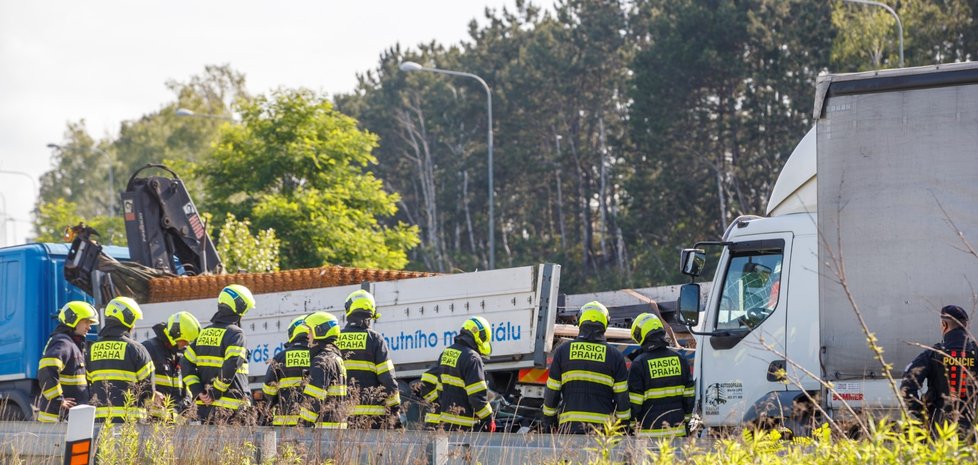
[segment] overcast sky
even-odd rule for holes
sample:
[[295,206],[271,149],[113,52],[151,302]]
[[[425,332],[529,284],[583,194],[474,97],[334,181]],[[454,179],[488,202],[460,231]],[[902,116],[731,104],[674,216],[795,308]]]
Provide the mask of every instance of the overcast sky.
[[[399,42],[406,47],[433,40],[448,44],[466,40],[469,21],[483,18],[484,8],[512,7],[514,0],[333,0],[272,2],[215,0],[125,1],[48,1],[0,0],[0,171],[23,172],[35,180],[51,167],[51,151],[45,144],[61,141],[67,122],[84,119],[91,134],[97,138],[116,135],[121,122],[156,110],[173,97],[163,84],[169,79],[184,80],[203,71],[205,64],[228,64],[246,75],[248,90],[255,94],[279,87],[306,87],[334,94],[353,90],[356,74],[374,67],[382,50]],[[31,214],[36,194],[35,185],[25,176],[0,172],[0,226],[10,217],[5,228],[0,227],[0,246],[24,242],[32,233]]]

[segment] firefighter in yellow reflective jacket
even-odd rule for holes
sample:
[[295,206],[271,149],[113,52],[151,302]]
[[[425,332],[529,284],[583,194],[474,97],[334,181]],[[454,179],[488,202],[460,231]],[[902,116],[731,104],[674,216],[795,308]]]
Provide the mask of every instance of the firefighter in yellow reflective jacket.
[[195,342],[187,348],[181,367],[184,375],[184,381],[197,406],[197,416],[203,423],[226,422],[242,408],[250,405],[250,392],[248,388],[248,354],[245,335],[240,326],[241,318],[255,307],[255,298],[245,286],[233,284],[223,288],[218,297],[218,310],[211,319],[212,324],[203,330]]
[[274,412],[272,422],[273,426],[294,426],[298,424],[300,405],[303,401],[303,392],[309,372],[311,363],[311,354],[308,344],[309,330],[304,321],[304,317],[297,317],[291,323],[288,329],[288,342],[285,349],[274,356],[266,372],[263,388],[263,394],[267,402],[267,408]]
[[146,417],[145,405],[155,400],[155,391],[153,375],[155,369],[150,355],[142,345],[130,337],[130,331],[138,320],[142,319],[142,311],[133,299],[126,297],[116,297],[107,304],[105,310],[105,324],[99,333],[99,339],[89,347],[87,358],[87,376],[90,382],[92,404],[96,406],[96,421],[103,422],[121,423],[127,420],[138,420]]
[[165,323],[158,323],[152,327],[155,335],[142,343],[151,357],[155,367],[154,380],[156,389],[164,398],[162,405],[151,412],[154,417],[172,419],[175,414],[183,412],[189,405],[190,399],[182,379],[180,364],[184,352],[190,343],[194,342],[201,331],[200,323],[192,313],[184,311],[171,315]]
[[339,323],[335,316],[326,312],[315,312],[304,320],[310,331],[310,347],[312,359],[309,370],[309,379],[303,390],[305,398],[299,412],[304,424],[320,428],[347,429],[347,412],[343,404],[347,397],[346,373],[341,353],[334,344],[340,333]]
[[56,422],[66,417],[68,409],[78,404],[88,404],[90,393],[86,377],[85,356],[85,336],[93,324],[98,324],[97,310],[85,301],[70,301],[63,306],[58,315],[59,324],[52,333],[41,358],[37,375],[41,393],[38,402],[38,422]]
[[393,364],[390,358],[388,348],[382,336],[370,328],[371,322],[379,318],[374,297],[365,290],[358,290],[348,296],[345,303],[347,325],[342,331],[336,343],[344,357],[346,370],[349,376],[349,386],[357,396],[357,403],[353,408],[350,420],[352,427],[377,429],[398,424],[397,418],[399,413],[400,397]]
[[627,388],[628,372],[624,355],[607,344],[605,334],[608,324],[608,310],[597,301],[583,305],[578,318],[579,336],[555,349],[549,372],[544,399],[544,430],[553,430],[554,420],[558,419],[560,432],[579,434],[591,432],[616,418],[624,422],[630,419],[631,413]]
[[474,430],[495,431],[495,423],[492,417],[493,411],[488,399],[488,386],[486,381],[483,358],[488,358],[491,354],[491,325],[484,317],[473,317],[464,322],[452,345],[444,350],[440,356],[438,365],[429,369],[423,377],[423,396],[427,399],[433,399],[432,389],[437,392],[438,412],[436,417],[428,417],[429,421],[437,418],[441,427],[450,430],[470,431]]
[[633,416],[637,423],[635,431],[637,437],[669,438],[685,436],[694,401],[694,381],[688,364],[681,355],[667,347],[663,323],[653,314],[643,313],[634,320],[631,330],[632,337],[642,347],[632,362],[628,380],[629,394]]
[[420,391],[421,396],[425,402],[424,429],[433,430],[438,428],[440,424],[440,414],[438,400],[442,390],[442,386],[439,378],[440,368],[440,364],[435,364],[423,373],[421,378]]

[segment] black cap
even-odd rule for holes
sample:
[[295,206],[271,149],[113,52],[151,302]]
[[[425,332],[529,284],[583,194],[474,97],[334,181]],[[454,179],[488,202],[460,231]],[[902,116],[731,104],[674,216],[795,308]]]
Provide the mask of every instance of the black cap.
[[960,323],[965,324],[968,320],[968,316],[966,312],[960,307],[956,305],[947,305],[941,309],[941,318],[947,318],[945,319],[955,320]]

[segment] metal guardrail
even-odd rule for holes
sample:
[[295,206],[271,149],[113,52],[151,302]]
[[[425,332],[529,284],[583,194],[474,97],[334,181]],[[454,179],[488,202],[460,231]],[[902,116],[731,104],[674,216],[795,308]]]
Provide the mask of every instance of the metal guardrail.
[[[162,432],[159,425],[137,425],[128,431],[137,436],[141,456],[156,450],[146,445],[152,441],[168,440],[177,451],[177,463],[200,462],[200,457],[210,457],[218,464],[232,452],[234,456],[249,456],[262,463],[285,454],[300,454],[316,462],[332,458],[336,463],[381,465],[410,463],[441,465],[568,463],[586,463],[600,456],[599,442],[596,436],[498,433],[454,433],[408,430],[376,431],[262,427],[185,425],[169,427]],[[3,458],[17,458],[28,463],[61,463],[66,425],[31,422],[0,422],[0,462],[11,462]],[[635,463],[657,448],[658,441],[627,437],[610,448],[610,459]],[[96,436],[100,442],[102,433],[119,435],[125,433],[119,428],[106,429],[105,425],[96,425]]]

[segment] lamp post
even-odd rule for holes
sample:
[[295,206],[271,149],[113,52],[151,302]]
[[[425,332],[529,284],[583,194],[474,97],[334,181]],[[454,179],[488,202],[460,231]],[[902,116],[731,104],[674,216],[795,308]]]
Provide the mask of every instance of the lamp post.
[[[0,174],[6,174],[17,175],[25,177],[30,180],[34,188],[35,195],[39,195],[39,191],[37,182],[34,177],[27,173],[22,171],[8,170],[0,170]],[[4,230],[4,236],[6,236],[6,223],[16,221],[7,217],[6,217],[3,224]],[[4,207],[5,217],[7,214],[5,196],[4,198]],[[14,242],[16,239],[16,225],[14,228]]]
[[[116,213],[116,206],[114,186],[114,179],[113,160],[106,152],[96,147],[92,147],[91,150],[95,153],[102,155],[107,160],[109,187],[109,210],[110,217]],[[63,151],[62,146],[50,142],[46,147],[53,149]]]
[[876,6],[883,8],[895,18],[898,29],[899,37],[899,66],[904,68],[904,57],[903,34],[902,22],[896,12],[888,5],[878,2],[870,0],[842,0],[846,2]]
[[179,108],[175,111],[175,115],[181,117],[192,117],[208,119],[212,119],[223,120],[228,121],[234,123],[239,122],[232,117],[221,115],[209,114],[197,113],[189,109],[185,108]]
[[400,64],[400,70],[406,72],[425,71],[453,76],[470,78],[479,82],[485,90],[487,98],[487,107],[488,121],[487,128],[488,150],[488,217],[489,251],[489,262],[488,267],[491,271],[495,266],[494,210],[493,165],[493,135],[492,112],[492,96],[490,88],[482,78],[474,74],[463,72],[425,67],[417,63],[408,61]]

